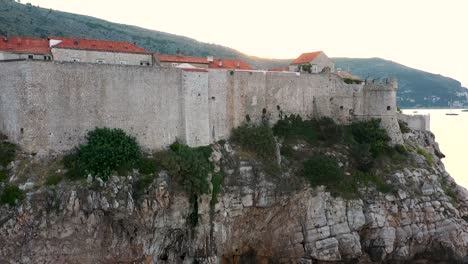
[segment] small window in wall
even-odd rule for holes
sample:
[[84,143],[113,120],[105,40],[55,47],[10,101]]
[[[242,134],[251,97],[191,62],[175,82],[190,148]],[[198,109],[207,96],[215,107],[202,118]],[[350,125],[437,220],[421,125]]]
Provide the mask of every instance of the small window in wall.
[[103,59],[98,59],[97,58],[96,63],[100,63],[101,64],[105,63],[105,60]]
[[387,106],[387,111],[390,111],[391,110],[391,106]]
[[28,59],[33,59],[34,58],[33,55],[28,55]]
[[140,64],[142,66],[146,66],[144,65],[148,66],[151,64],[147,61],[141,61]]
[[126,60],[123,60],[119,61],[119,64],[124,65],[128,64],[127,63],[127,61]]
[[312,65],[312,73],[318,73],[318,69],[317,65]]
[[71,61],[76,62],[80,62],[80,59],[75,57],[74,56],[71,60]]

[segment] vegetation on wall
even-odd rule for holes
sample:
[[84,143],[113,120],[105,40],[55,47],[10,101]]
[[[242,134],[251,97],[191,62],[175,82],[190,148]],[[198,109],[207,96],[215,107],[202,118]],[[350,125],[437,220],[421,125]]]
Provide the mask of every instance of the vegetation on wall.
[[15,159],[16,151],[16,145],[13,144],[7,141],[5,141],[1,140],[2,137],[5,137],[0,134],[0,166],[2,167],[6,167]]
[[182,187],[185,192],[190,196],[191,212],[188,218],[192,226],[196,226],[198,222],[198,199],[201,195],[210,193],[210,188],[209,177],[212,176],[212,182],[214,182],[218,185],[213,185],[213,191],[212,195],[217,195],[219,192],[222,179],[219,179],[220,175],[214,174],[213,170],[215,169],[209,159],[212,152],[211,146],[193,148],[175,141],[170,147],[168,151],[164,151],[156,154],[155,158],[161,167],[167,171],[174,179],[177,184]]
[[86,143],[81,145],[72,153],[64,157],[64,165],[68,170],[67,175],[73,179],[85,177],[89,174],[94,177],[98,177],[105,180],[111,175],[112,171],[129,168],[133,168],[142,158],[141,150],[134,137],[128,136],[122,129],[96,128],[88,133],[86,139]]
[[416,151],[417,151],[417,153],[423,156],[424,156],[425,159],[428,164],[432,166],[434,164],[434,160],[432,155],[426,150],[422,148],[418,147]]
[[6,185],[6,186],[3,190],[0,196],[0,203],[3,204],[8,204],[11,206],[13,206],[17,204],[24,199],[25,196],[23,191],[18,188],[17,186],[11,185]]
[[269,125],[265,124],[258,124],[247,123],[233,130],[231,139],[234,143],[238,144],[245,150],[257,156],[263,165],[263,169],[267,174],[274,175],[278,175],[280,171],[276,154],[277,146],[273,131]]
[[411,132],[411,129],[409,127],[407,122],[400,120],[398,120],[399,125],[401,133],[403,133],[403,134]]
[[[380,127],[380,120],[376,119],[368,121],[354,122],[346,126],[336,124],[332,119],[328,118],[305,120],[298,116],[286,116],[273,127],[274,135],[283,139],[281,151],[288,159],[289,167],[297,166],[302,167],[302,174],[313,187],[323,185],[334,194],[344,197],[355,197],[358,193],[359,188],[367,187],[371,185],[381,192],[388,192],[393,191],[392,187],[384,181],[378,170],[376,161],[384,157],[394,160],[408,154],[407,150],[403,145],[389,146],[390,139],[385,130]],[[348,158],[349,162],[345,161],[339,162],[334,155],[324,155],[332,149]]]
[[357,144],[369,144],[369,150],[372,154],[375,157],[386,152],[389,148],[390,137],[388,135],[385,129],[380,127],[380,119],[374,119],[369,121],[353,122],[349,127],[353,137]]

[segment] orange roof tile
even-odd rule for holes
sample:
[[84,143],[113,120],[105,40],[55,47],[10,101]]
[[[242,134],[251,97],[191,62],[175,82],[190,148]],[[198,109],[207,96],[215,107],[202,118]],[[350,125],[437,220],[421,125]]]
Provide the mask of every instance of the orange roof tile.
[[192,63],[207,64],[209,63],[207,58],[205,57],[198,57],[186,56],[172,55],[158,54],[154,54],[155,57],[160,58],[158,59],[162,62],[168,62],[187,63]]
[[317,52],[304,53],[302,54],[292,62],[291,61],[291,65],[303,64],[308,63],[312,61],[319,55],[323,52],[321,51],[315,51]]
[[132,53],[150,54],[152,53],[132,43],[126,42],[122,42],[105,40],[101,40],[78,38],[68,38],[51,36],[50,39],[59,40],[63,41],[58,44],[53,46],[52,48],[56,48],[75,49],[84,50],[107,51],[113,52]]
[[282,67],[278,68],[274,68],[268,69],[268,71],[279,72],[285,71],[289,71],[289,67]]
[[214,59],[214,61],[210,63],[209,68],[218,69],[230,69],[249,70],[253,70],[253,68],[246,63],[240,60],[222,59]]
[[184,71],[191,72],[208,72],[208,70],[200,68],[180,68]]
[[11,37],[1,36],[0,43],[0,51],[5,51],[15,53],[23,53],[44,54],[50,54],[48,40],[46,39],[42,39],[23,37]]
[[350,79],[362,81],[363,79],[361,77],[357,76],[345,71],[339,70],[337,70],[336,73],[340,78],[345,79]]

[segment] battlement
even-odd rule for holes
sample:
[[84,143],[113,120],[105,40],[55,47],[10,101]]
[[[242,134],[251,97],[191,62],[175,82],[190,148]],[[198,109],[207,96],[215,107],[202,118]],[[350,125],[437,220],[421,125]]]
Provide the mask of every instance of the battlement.
[[[187,71],[175,68],[170,68],[34,61],[16,61],[2,64],[0,68],[0,131],[28,152],[65,152],[83,141],[87,131],[96,127],[117,127],[136,137],[141,145],[148,149],[162,149],[177,139],[192,146],[206,145],[229,137],[232,129],[244,123],[248,118],[252,122],[259,122],[266,117],[274,124],[282,115],[298,114],[305,118],[328,116],[340,123],[348,123],[358,119],[380,118],[386,122],[386,128],[399,127],[396,118],[396,80],[383,83],[369,82],[365,84],[345,84],[341,78],[331,73],[298,75],[272,72],[224,70],[208,71]],[[401,141],[401,134],[392,130],[390,135],[396,143]]]
[[398,82],[396,78],[377,78],[379,79],[371,78],[366,78],[364,84],[365,82],[365,88],[371,90],[392,90],[397,91],[398,89]]

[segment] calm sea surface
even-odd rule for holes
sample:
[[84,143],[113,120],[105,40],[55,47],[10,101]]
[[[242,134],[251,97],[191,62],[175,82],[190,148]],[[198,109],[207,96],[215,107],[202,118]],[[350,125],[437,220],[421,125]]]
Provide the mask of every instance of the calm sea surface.
[[[431,131],[435,134],[435,139],[439,144],[440,150],[447,156],[442,160],[447,170],[460,186],[461,185],[468,189],[468,112],[461,112],[461,110],[452,110],[450,112],[459,114],[458,116],[448,116],[446,115],[450,110],[444,109],[405,109],[402,113],[409,114],[430,114],[431,120]],[[419,113],[414,113],[415,110]]]

